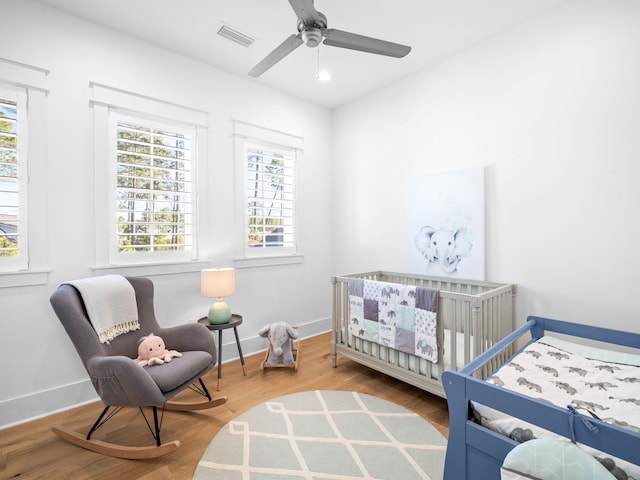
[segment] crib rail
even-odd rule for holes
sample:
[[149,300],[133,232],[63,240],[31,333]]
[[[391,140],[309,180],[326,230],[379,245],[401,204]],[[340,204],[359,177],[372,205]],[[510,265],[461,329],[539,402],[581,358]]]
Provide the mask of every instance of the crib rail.
[[[514,298],[516,294],[516,285],[424,276],[381,271],[358,274],[332,277],[333,293],[333,319],[331,347],[333,366],[337,367],[337,356],[339,355],[358,362],[440,396],[445,397],[440,375],[447,369],[458,370],[492,346],[514,329]],[[438,345],[438,362],[434,364],[414,355],[399,351],[352,335],[349,328],[350,318],[348,284],[350,278],[359,278],[435,289],[439,290],[437,335]],[[485,378],[492,372],[490,363],[473,374],[478,378]],[[504,358],[496,359],[496,367],[508,358],[509,352],[504,352]]]

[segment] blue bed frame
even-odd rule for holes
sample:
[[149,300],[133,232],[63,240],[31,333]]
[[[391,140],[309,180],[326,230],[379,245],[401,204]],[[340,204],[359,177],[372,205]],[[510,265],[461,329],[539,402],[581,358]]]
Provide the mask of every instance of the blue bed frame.
[[444,476],[445,480],[500,480],[500,468],[506,455],[517,443],[476,423],[471,419],[469,407],[470,400],[488,406],[568,438],[571,438],[570,425],[572,419],[576,441],[640,466],[640,434],[587,417],[599,430],[593,434],[580,420],[573,418],[568,409],[561,408],[491,384],[478,377],[479,372],[494,372],[502,363],[497,364],[496,359],[511,358],[515,342],[531,333],[531,339],[527,344],[539,339],[547,332],[553,332],[630,347],[640,348],[640,334],[582,325],[539,317],[530,316],[524,325],[504,338],[458,371],[445,371],[442,377],[449,408],[450,424]]

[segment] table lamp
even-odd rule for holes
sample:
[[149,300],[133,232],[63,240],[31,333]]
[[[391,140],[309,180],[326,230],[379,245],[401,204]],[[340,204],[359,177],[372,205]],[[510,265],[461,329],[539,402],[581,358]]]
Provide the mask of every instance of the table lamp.
[[232,268],[215,268],[213,269],[205,269],[201,271],[201,295],[204,297],[215,297],[216,301],[211,306],[208,312],[207,318],[211,324],[220,324],[227,323],[231,317],[230,307],[221,298],[235,294],[235,270]]

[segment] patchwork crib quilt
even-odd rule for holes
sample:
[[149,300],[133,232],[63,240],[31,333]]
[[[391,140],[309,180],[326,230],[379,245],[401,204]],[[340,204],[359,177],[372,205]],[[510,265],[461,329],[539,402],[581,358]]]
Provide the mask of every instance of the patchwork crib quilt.
[[438,361],[437,339],[436,334],[438,291],[434,289],[363,279],[349,279],[350,322],[349,327],[352,335],[404,352],[416,355],[434,363]]

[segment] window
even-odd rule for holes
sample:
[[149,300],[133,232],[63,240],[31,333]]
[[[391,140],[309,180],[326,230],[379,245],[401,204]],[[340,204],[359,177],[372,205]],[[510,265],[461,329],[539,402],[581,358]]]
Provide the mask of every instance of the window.
[[[242,218],[242,254],[235,263],[250,259],[281,257],[277,262],[264,262],[264,264],[282,263],[282,258],[287,257],[286,263],[292,263],[293,256],[301,257],[297,226],[298,206],[296,200],[296,177],[302,156],[302,138],[237,121],[233,123],[236,143],[238,176],[243,182],[238,199],[240,207],[238,211]],[[250,261],[247,265],[257,265]]]
[[246,181],[247,233],[246,244],[249,249],[258,249],[278,247],[290,249],[294,248],[294,194],[293,189],[295,152],[247,142],[245,146],[246,170]]
[[0,288],[42,284],[46,283],[49,269],[47,256],[49,241],[47,229],[48,215],[47,177],[46,106],[48,91],[46,87],[49,71],[0,57]]
[[172,103],[92,83],[95,127],[96,194],[96,269],[127,268],[133,274],[173,273],[200,269],[198,246],[199,227],[197,207],[199,190],[200,175],[199,159],[206,159],[207,113]]
[[0,257],[14,257],[20,254],[19,208],[20,204],[19,199],[19,181],[18,146],[18,110],[17,101],[5,92],[0,91]]
[[116,204],[115,211],[117,253],[164,252],[191,251],[193,246],[193,216],[191,144],[192,131],[162,126],[149,121],[142,122],[114,114],[113,121],[116,171],[114,180]]

